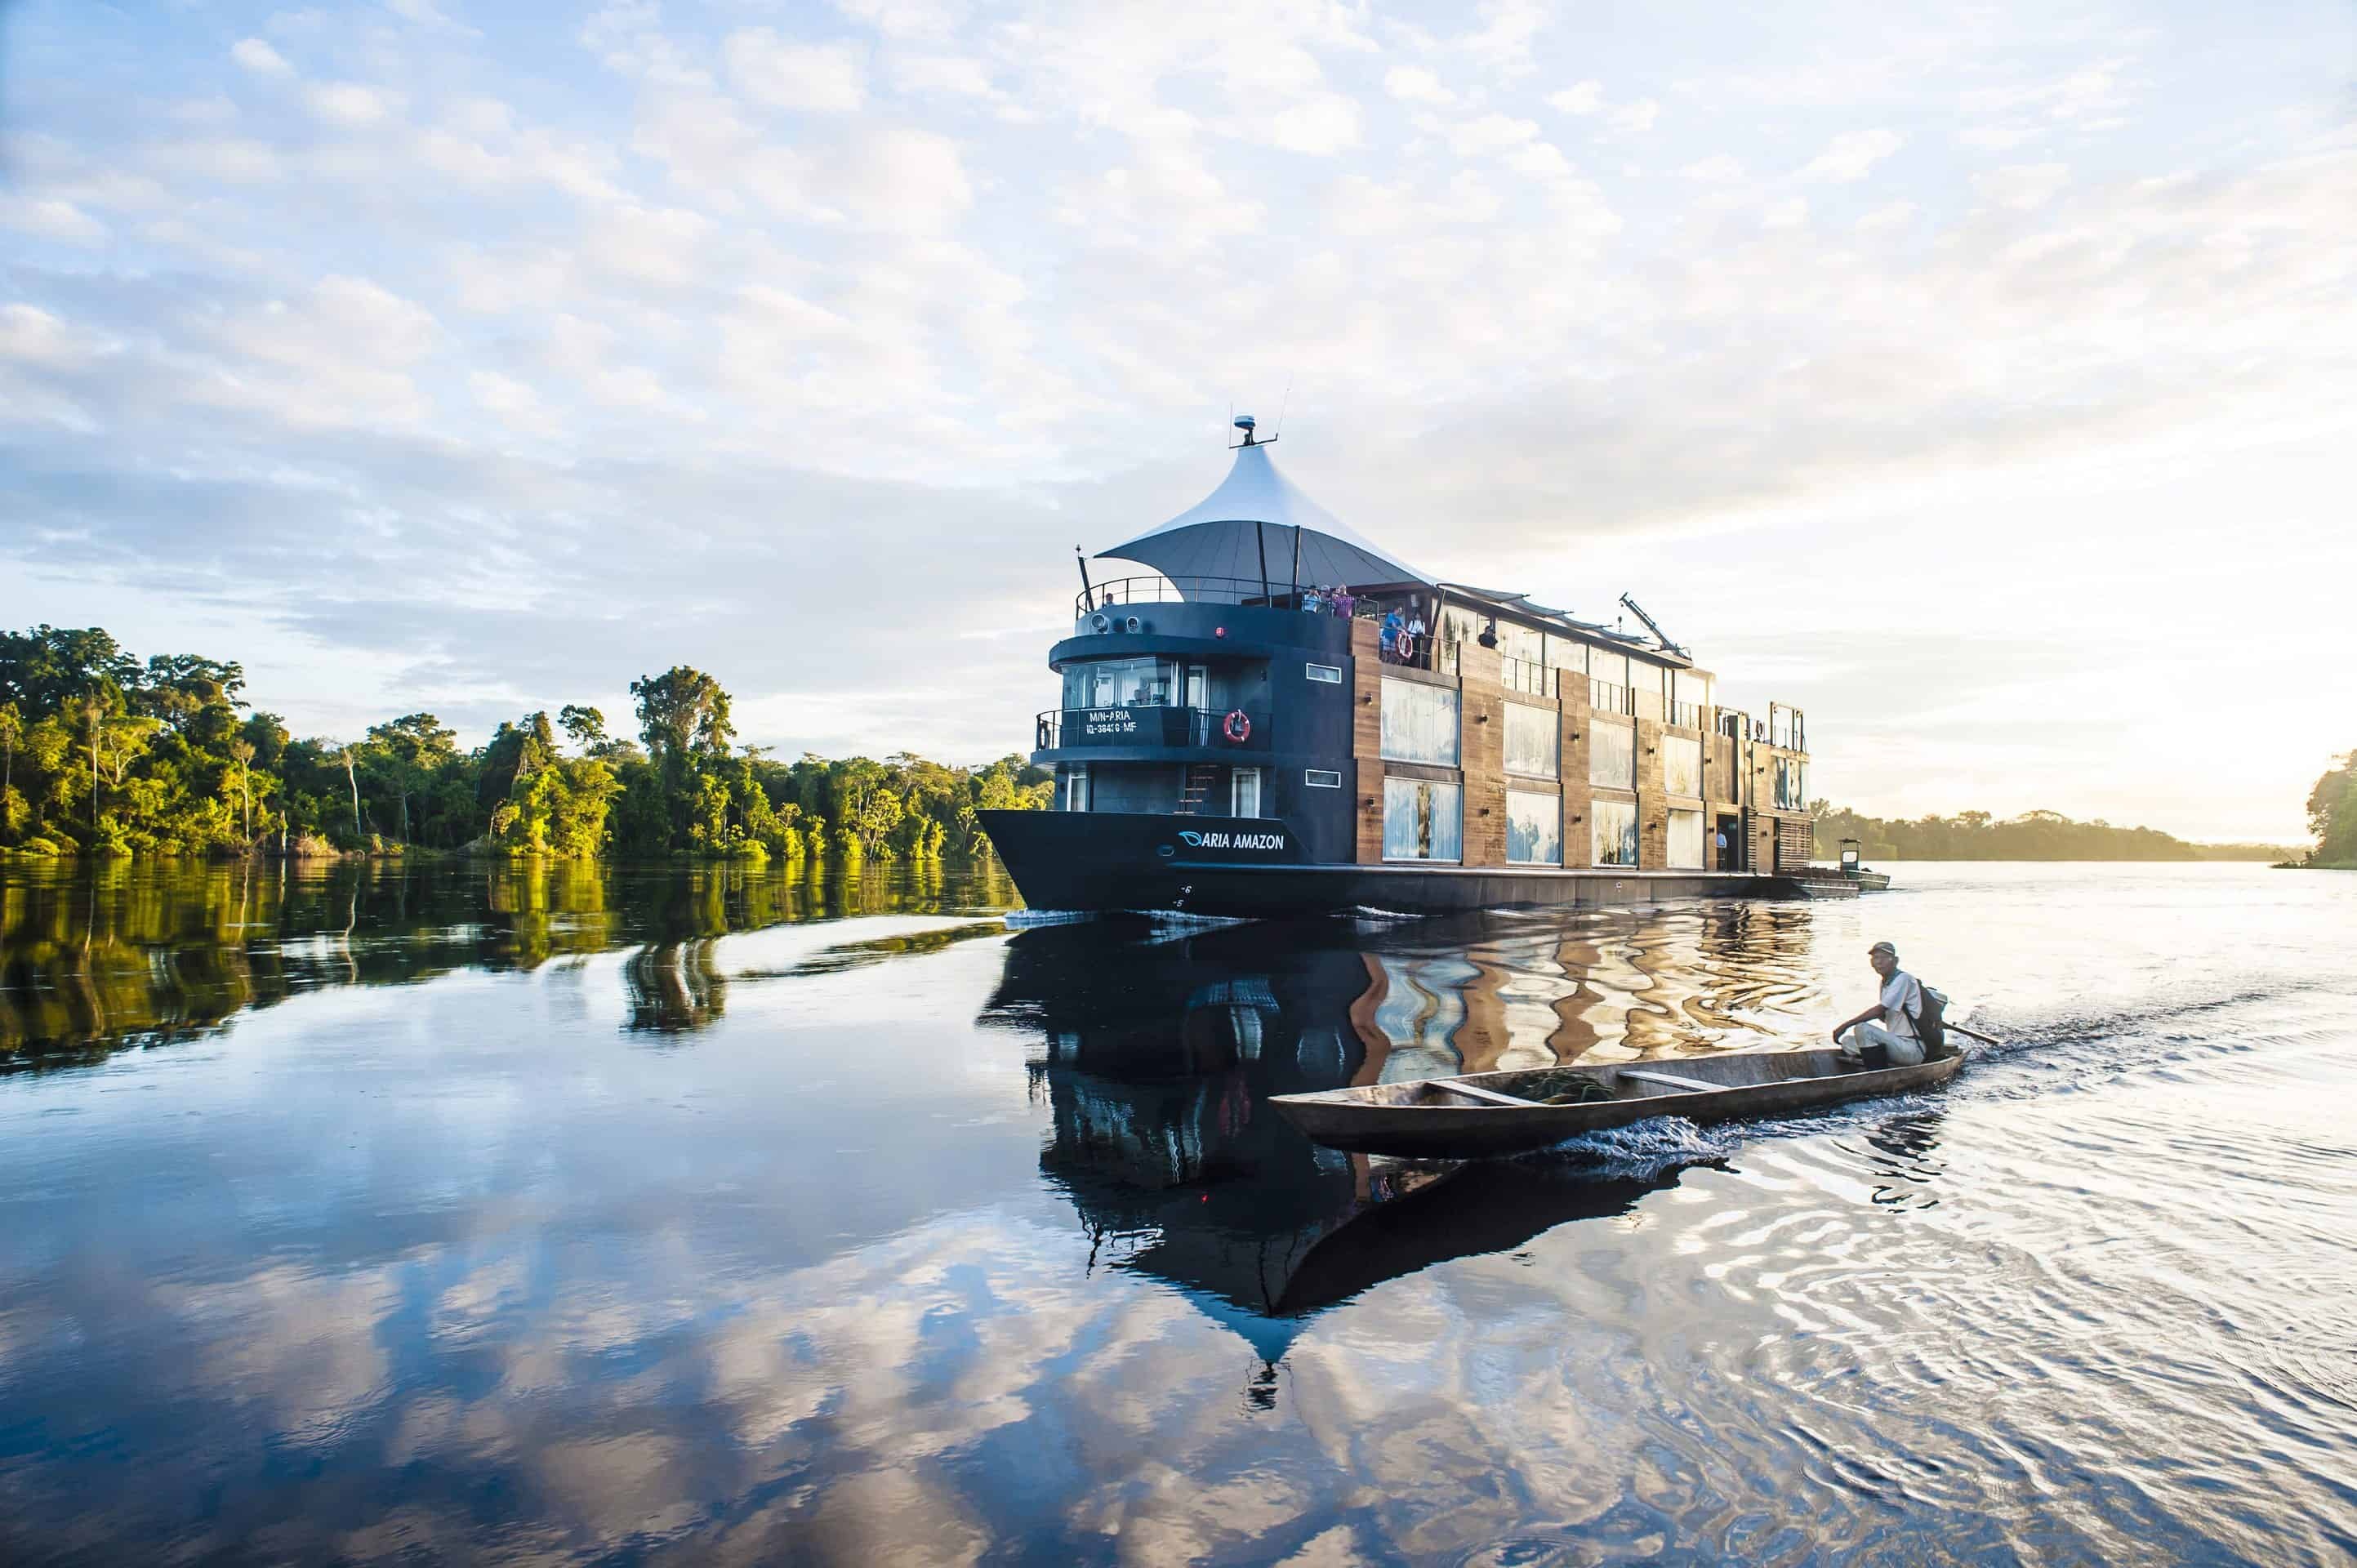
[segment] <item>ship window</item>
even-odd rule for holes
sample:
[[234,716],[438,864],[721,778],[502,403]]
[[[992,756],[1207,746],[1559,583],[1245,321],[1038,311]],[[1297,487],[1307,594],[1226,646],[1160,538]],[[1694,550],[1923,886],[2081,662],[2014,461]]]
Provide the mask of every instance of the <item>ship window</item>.
[[1625,724],[1591,721],[1588,726],[1588,778],[1591,785],[1627,789],[1634,788],[1635,745],[1633,726]]
[[1667,865],[1674,869],[1702,869],[1704,865],[1703,813],[1699,811],[1672,810],[1667,812]]
[[1090,780],[1087,767],[1075,767],[1066,770],[1063,776],[1063,809],[1068,811],[1087,811],[1090,808]]
[[1534,667],[1544,663],[1544,634],[1535,629],[1512,622],[1501,620],[1499,627],[1499,649],[1503,657],[1517,660]]
[[1506,793],[1506,853],[1509,863],[1555,865],[1562,864],[1562,813],[1559,795],[1552,792],[1541,793],[1510,789]]
[[1592,803],[1591,813],[1593,827],[1593,865],[1634,867],[1638,863],[1638,827],[1635,803],[1598,800]]
[[1454,767],[1458,763],[1458,695],[1456,689],[1385,677],[1382,682],[1381,756],[1387,759]]
[[1546,663],[1552,668],[1585,674],[1588,667],[1587,645],[1551,632],[1546,639]]
[[1383,854],[1385,860],[1455,861],[1461,858],[1461,787],[1456,784],[1408,779],[1385,779]]
[[1665,680],[1668,671],[1661,666],[1631,660],[1633,711],[1636,716],[1659,721],[1665,719]]
[[1504,706],[1504,769],[1510,773],[1545,779],[1557,778],[1560,726],[1556,711],[1509,701]]
[[1775,761],[1774,788],[1774,802],[1778,809],[1798,811],[1807,810],[1806,764],[1803,758],[1779,757]]
[[1073,709],[1174,705],[1181,694],[1181,668],[1176,661],[1152,659],[1092,660],[1068,666],[1064,671],[1064,707]]
[[1304,781],[1307,786],[1313,788],[1338,789],[1341,787],[1342,776],[1339,770],[1313,769],[1305,770]]
[[1342,679],[1342,671],[1340,667],[1313,663],[1305,664],[1305,673],[1308,680],[1313,682],[1340,684]]
[[1258,818],[1261,814],[1262,771],[1255,768],[1237,768],[1232,770],[1231,815],[1239,818]]
[[1663,789],[1667,795],[1697,799],[1702,795],[1701,743],[1698,737],[1663,736],[1661,744],[1664,775]]

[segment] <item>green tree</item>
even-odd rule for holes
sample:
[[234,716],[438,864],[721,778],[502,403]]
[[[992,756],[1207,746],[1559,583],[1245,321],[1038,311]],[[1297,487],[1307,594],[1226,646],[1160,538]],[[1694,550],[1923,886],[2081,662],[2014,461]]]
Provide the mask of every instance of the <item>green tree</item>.
[[2307,859],[2309,865],[2357,868],[2357,750],[2352,750],[2319,779],[2306,803],[2309,828],[2318,842]]

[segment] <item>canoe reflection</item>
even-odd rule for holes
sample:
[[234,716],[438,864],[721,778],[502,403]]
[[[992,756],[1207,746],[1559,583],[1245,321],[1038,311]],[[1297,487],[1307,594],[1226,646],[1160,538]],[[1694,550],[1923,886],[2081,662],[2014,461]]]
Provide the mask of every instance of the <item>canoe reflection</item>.
[[[1395,1044],[1382,1019],[1405,960],[1345,927],[1233,928],[1158,941],[1104,924],[1039,928],[1016,936],[984,1019],[1028,1035],[1032,1091],[1049,1105],[1052,1129],[1040,1158],[1043,1174],[1071,1200],[1092,1242],[1092,1262],[1165,1280],[1275,1361],[1300,1330],[1299,1319],[1383,1281],[1452,1258],[1513,1248],[1560,1222],[1622,1212],[1646,1193],[1675,1181],[1598,1180],[1534,1164],[1471,1168],[1375,1160],[1319,1149],[1266,1105],[1268,1095],[1375,1080],[1405,1056],[1421,1070],[1458,1070],[1450,1036],[1418,1027]],[[1432,985],[1431,965],[1420,966],[1418,1014],[1465,1020],[1480,1016],[1479,966],[1464,965],[1457,985]]]

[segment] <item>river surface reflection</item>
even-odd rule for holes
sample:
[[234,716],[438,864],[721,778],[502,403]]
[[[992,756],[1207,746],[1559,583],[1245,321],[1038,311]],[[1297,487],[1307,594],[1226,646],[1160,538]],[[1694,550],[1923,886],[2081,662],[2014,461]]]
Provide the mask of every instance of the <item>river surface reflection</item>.
[[[2357,877],[2231,867],[1919,866],[1880,899],[1366,925],[1169,927],[1029,921],[988,871],[939,866],[831,873],[433,866],[0,870],[0,1561],[1344,1563],[2344,1561],[2357,1547]],[[1802,1046],[1871,993],[1862,950],[1881,935],[2007,1040],[1943,1093],[1736,1130],[1658,1122],[1516,1162],[1449,1168],[1347,1157],[1307,1144],[1265,1106],[1270,1093],[1473,1069]]]

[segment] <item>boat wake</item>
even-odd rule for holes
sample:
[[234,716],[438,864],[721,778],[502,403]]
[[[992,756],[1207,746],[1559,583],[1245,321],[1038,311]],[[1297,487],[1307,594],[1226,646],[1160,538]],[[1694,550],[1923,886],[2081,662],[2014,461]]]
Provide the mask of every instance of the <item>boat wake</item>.
[[1520,1158],[1526,1162],[1544,1165],[1598,1178],[1652,1179],[1685,1167],[1724,1162],[1742,1142],[1733,1127],[1705,1128],[1683,1118],[1664,1116],[1626,1126],[1583,1134]]

